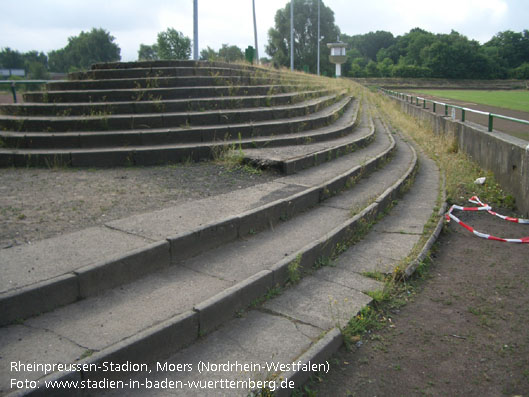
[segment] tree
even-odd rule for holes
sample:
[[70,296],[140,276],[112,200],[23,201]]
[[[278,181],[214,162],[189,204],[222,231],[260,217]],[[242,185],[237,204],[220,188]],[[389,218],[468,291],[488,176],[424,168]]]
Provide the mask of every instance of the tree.
[[0,51],[0,66],[7,69],[24,69],[24,59],[21,53],[15,50],[11,50],[8,46]]
[[156,44],[150,45],[140,44],[140,47],[138,51],[138,60],[141,61],[157,60],[159,59],[158,54],[158,47]]
[[218,53],[219,57],[226,61],[227,62],[232,62],[245,59],[244,58],[244,54],[240,48],[234,45],[229,46],[228,44],[222,44],[222,46]]
[[219,54],[213,49],[208,46],[207,47],[206,49],[202,49],[200,53],[200,60],[207,61],[214,61],[218,60]]
[[191,39],[180,32],[172,28],[168,28],[166,31],[158,33],[157,40],[157,46],[158,48],[157,53],[160,59],[189,59],[191,55]]
[[[318,0],[294,0],[294,51],[295,69],[302,70],[306,66],[311,73],[316,73],[317,69],[317,18]],[[290,65],[290,1],[284,8],[277,11],[275,17],[275,27],[270,29],[268,33],[268,43],[266,47],[266,53],[272,57],[274,64],[286,66]],[[335,68],[329,61],[329,49],[324,43],[335,42],[340,33],[339,29],[334,22],[334,12],[321,1],[320,10],[320,32],[323,37],[320,50],[321,63],[320,67],[322,72],[333,76]]]
[[483,46],[490,48],[495,48],[505,67],[510,68],[517,68],[525,62],[529,62],[529,29],[519,33],[508,30],[508,31],[501,32],[496,35],[488,42]]
[[50,52],[48,55],[50,70],[57,72],[66,72],[88,68],[93,64],[99,62],[109,62],[118,61],[121,59],[119,46],[114,42],[115,38],[106,30],[93,28],[90,32],[81,31],[80,36],[73,36],[68,38],[68,43],[64,48]]

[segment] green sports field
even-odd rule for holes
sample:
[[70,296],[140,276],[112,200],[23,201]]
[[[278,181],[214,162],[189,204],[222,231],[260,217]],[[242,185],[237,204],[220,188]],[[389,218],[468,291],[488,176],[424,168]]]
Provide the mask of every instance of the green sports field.
[[446,98],[461,101],[474,103],[522,111],[529,112],[529,90],[510,90],[500,91],[478,90],[419,90],[415,92],[442,98]]

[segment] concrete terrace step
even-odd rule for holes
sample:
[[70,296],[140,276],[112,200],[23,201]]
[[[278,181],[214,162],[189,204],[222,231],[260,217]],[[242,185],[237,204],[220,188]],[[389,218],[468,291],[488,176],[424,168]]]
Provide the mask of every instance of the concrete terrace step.
[[[331,104],[340,99],[340,95],[328,95],[292,104],[269,107],[262,107],[239,109],[213,110],[202,111],[172,112],[161,109],[154,113],[130,114],[115,114],[107,113],[84,116],[12,116],[8,115],[0,116],[0,123],[6,130],[33,132],[41,131],[50,132],[88,131],[101,130],[107,131],[112,130],[122,130],[142,128],[146,129],[153,128],[168,128],[180,126],[195,126],[244,123],[296,117],[313,113]],[[159,102],[161,107],[163,102]]]
[[257,67],[246,64],[222,62],[217,61],[211,62],[207,61],[185,60],[147,60],[145,61],[123,62],[119,61],[115,62],[103,62],[92,64],[91,70],[108,69],[119,69],[142,68],[176,67],[229,67],[235,69],[256,69]]
[[4,104],[0,105],[0,114],[22,116],[74,116],[78,115],[89,116],[101,114],[140,114],[145,113],[168,112],[202,111],[214,109],[236,109],[256,107],[284,106],[312,98],[331,94],[330,90],[305,90],[307,91],[255,96],[239,96],[165,100],[161,103],[161,98],[138,101],[118,101],[94,103],[90,102],[68,103],[34,103]]
[[[116,362],[129,359],[144,362],[165,357],[196,339],[200,333],[207,334],[232,317],[234,312],[247,306],[276,284],[283,285],[293,273],[287,269],[295,263],[300,272],[311,269],[318,259],[330,256],[339,244],[349,239],[355,232],[360,218],[372,219],[392,202],[398,191],[412,175],[416,165],[415,153],[406,145],[402,145],[396,152],[392,166],[371,175],[367,189],[357,188],[362,182],[309,212],[300,215],[287,222],[280,222],[271,230],[223,245],[212,251],[181,261],[177,265],[127,285],[29,320],[23,325],[15,325],[1,329],[4,339],[10,342],[4,356],[10,361],[11,351],[20,352],[21,345],[33,347],[31,361],[38,361],[40,342],[47,339],[54,347],[61,362],[70,362],[80,357],[87,349],[96,353],[80,362],[99,362],[110,359]],[[315,339],[324,326],[320,324],[300,327],[305,335]],[[354,313],[368,298],[364,297],[344,306]],[[351,218],[350,209],[359,206],[365,208],[361,215]],[[78,372],[68,375],[78,379],[82,375]],[[296,355],[304,350],[297,345]],[[370,204],[373,193],[377,199]],[[50,376],[65,377],[64,373]],[[391,137],[382,132],[390,142]],[[299,183],[307,180],[301,177]],[[45,358],[50,360],[49,352]],[[267,322],[257,321],[262,325]]]
[[[11,146],[15,149],[0,148],[0,166],[49,166],[55,164],[78,167],[94,166],[147,165],[182,162],[188,159],[197,161],[214,157],[216,150],[242,144],[245,139],[244,146],[254,146],[253,142],[263,136],[275,136],[299,134],[303,132],[322,128],[336,121],[344,111],[351,98],[346,97],[323,109],[312,114],[296,117],[251,123],[196,127],[184,127],[172,129],[152,129],[108,132],[50,133],[19,133],[1,132],[0,136],[7,147]],[[284,110],[279,109],[275,114],[279,117]],[[24,149],[24,145],[32,147]]]
[[[366,148],[315,168],[262,185],[160,211],[109,223],[104,227],[93,228],[67,235],[37,242],[31,245],[13,247],[0,251],[0,260],[4,275],[1,286],[0,312],[4,313],[1,319],[4,324],[20,318],[24,318],[97,293],[103,289],[113,287],[205,250],[264,229],[311,207],[342,190],[351,181],[371,172],[386,162],[395,148],[391,138],[379,130],[379,138]],[[121,275],[121,268],[131,270]],[[150,266],[142,266],[143,261],[148,261]]]
[[244,75],[212,76],[185,76],[163,77],[128,78],[120,79],[90,80],[64,80],[47,83],[46,87],[49,91],[72,90],[122,89],[143,88],[190,87],[196,86],[253,85],[278,84],[278,83],[295,84],[299,84],[307,80],[303,78],[292,78],[286,79],[280,76],[271,76],[257,77],[250,73]]
[[[167,358],[162,354],[153,358],[148,368],[153,372],[142,371],[131,376],[119,376],[115,378],[127,384],[125,388],[129,396],[171,394],[191,396],[218,396],[222,395],[245,396],[252,390],[249,381],[254,381],[253,391],[266,387],[279,396],[289,396],[295,388],[300,387],[316,372],[328,370],[328,361],[343,342],[340,328],[363,307],[373,301],[365,292],[383,289],[383,284],[362,275],[367,271],[392,272],[397,263],[408,256],[422,233],[425,224],[431,215],[436,215],[436,200],[439,189],[440,175],[433,161],[420,154],[420,165],[414,184],[387,217],[378,222],[362,241],[358,242],[333,261],[332,265],[314,270],[297,284],[285,290],[279,295],[253,307],[224,324],[214,332]],[[173,382],[173,389],[147,389],[146,380],[161,385],[166,378]],[[166,363],[170,369],[177,365],[188,365],[188,371],[174,371],[162,370]],[[129,358],[135,362],[148,363],[144,359],[145,355],[134,352]],[[114,396],[120,393],[116,390],[107,390],[97,395]],[[365,192],[369,192],[371,179],[363,181]],[[199,372],[201,362],[211,365],[210,369],[202,367],[203,372]],[[100,355],[92,361],[103,360]],[[160,362],[162,369],[158,368],[156,362]]]
[[[134,146],[162,145],[200,143],[210,142],[219,145],[243,145],[243,147],[255,147],[267,145],[274,145],[274,141],[283,141],[286,135],[293,135],[288,141],[293,142],[308,142],[297,138],[318,139],[318,135],[326,135],[328,140],[333,138],[332,131],[342,134],[346,113],[356,114],[357,108],[350,105],[355,102],[350,98],[346,98],[311,115],[280,120],[228,125],[219,125],[165,129],[147,129],[100,132],[94,131],[54,133],[0,132],[0,136],[5,147],[20,149],[58,148],[106,148],[120,146],[125,146],[129,150]],[[341,118],[335,118],[343,113]]]
[[[314,135],[306,135],[304,144],[300,145],[298,141],[289,146],[278,146],[272,147],[269,145],[256,149],[246,149],[244,153],[244,161],[260,168],[270,168],[278,170],[285,174],[292,174],[306,168],[316,166],[324,162],[329,161],[368,145],[374,137],[374,126],[370,118],[368,117],[367,112],[363,112],[361,124],[355,130],[355,134],[339,137],[330,141],[317,140],[319,142],[313,142]],[[348,119],[348,115],[342,117],[342,123],[347,123]]]
[[32,103],[54,103],[89,102],[93,103],[97,102],[116,101],[144,101],[153,98],[164,100],[200,98],[223,97],[239,95],[273,95],[306,89],[306,85],[294,85],[285,84],[281,85],[252,85],[201,87],[148,88],[119,89],[52,91],[24,93],[24,101]]
[[113,79],[136,78],[159,77],[184,76],[240,76],[252,74],[257,74],[261,76],[266,76],[277,77],[280,73],[279,71],[257,68],[250,68],[236,69],[231,65],[223,67],[217,66],[204,66],[200,67],[192,66],[150,67],[144,68],[138,67],[123,69],[93,69],[88,71],[74,72],[68,75],[69,80],[96,80]]

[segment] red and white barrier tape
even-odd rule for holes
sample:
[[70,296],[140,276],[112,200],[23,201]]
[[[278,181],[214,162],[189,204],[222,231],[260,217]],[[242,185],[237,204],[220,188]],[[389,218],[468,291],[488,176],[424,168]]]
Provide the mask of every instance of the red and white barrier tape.
[[451,212],[456,209],[463,211],[486,211],[490,214],[511,222],[523,224],[529,224],[529,219],[514,218],[498,214],[499,213],[494,212],[490,206],[481,202],[477,196],[473,196],[468,200],[471,202],[479,205],[479,207],[463,207],[455,205],[452,205],[445,216],[448,222],[452,219],[463,227],[479,237],[491,240],[516,243],[529,243],[529,236],[519,239],[508,239],[496,237],[491,235],[479,232],[470,226],[466,224],[454,215]]

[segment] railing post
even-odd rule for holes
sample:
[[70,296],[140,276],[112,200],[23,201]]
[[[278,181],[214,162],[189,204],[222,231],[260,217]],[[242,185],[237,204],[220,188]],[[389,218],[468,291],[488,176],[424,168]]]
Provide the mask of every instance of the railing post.
[[14,103],[17,103],[16,88],[16,86],[15,81],[12,81],[11,84],[11,89],[13,97]]
[[492,113],[489,113],[488,120],[488,131],[491,132],[493,131],[493,117]]
[[423,98],[423,109],[426,109],[426,100],[427,99]]
[[449,105],[445,104],[445,116],[448,116],[448,106]]
[[416,97],[416,104],[418,107],[419,103],[419,99],[420,98]]
[[462,115],[462,122],[465,122],[465,109],[461,109]]
[[436,113],[436,102],[433,102],[433,112]]

